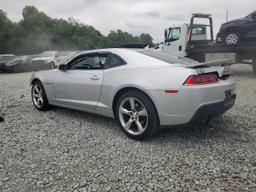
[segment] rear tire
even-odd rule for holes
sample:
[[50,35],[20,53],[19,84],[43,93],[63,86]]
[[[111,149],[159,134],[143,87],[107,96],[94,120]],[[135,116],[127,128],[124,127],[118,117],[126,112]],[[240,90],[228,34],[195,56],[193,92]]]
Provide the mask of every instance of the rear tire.
[[135,90],[131,90],[121,95],[117,102],[115,113],[116,118],[121,129],[125,134],[131,138],[139,140],[145,139],[157,133],[159,128],[158,114],[152,101],[148,97],[148,96],[141,92]]
[[48,102],[44,88],[41,82],[40,81],[36,81],[34,82],[33,82],[31,90],[31,95],[33,104],[37,110],[41,111],[45,111],[45,110],[49,109],[50,106]]
[[236,45],[240,44],[241,40],[241,36],[239,32],[235,31],[229,31],[231,32],[227,32],[227,34],[225,36],[225,44],[228,45]]
[[56,66],[54,62],[50,62],[50,68],[52,69],[56,68]]

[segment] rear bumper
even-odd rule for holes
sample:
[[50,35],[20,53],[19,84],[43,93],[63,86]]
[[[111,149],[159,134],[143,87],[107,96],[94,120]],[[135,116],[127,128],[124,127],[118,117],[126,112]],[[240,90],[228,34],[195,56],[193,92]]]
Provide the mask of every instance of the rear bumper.
[[208,118],[211,117],[217,116],[222,114],[231,108],[235,103],[236,98],[236,94],[234,94],[226,98],[222,101],[208,104],[205,104],[199,107],[193,116],[188,123],[173,125],[162,125],[161,128],[168,128],[179,127],[183,127],[196,124],[199,123]]

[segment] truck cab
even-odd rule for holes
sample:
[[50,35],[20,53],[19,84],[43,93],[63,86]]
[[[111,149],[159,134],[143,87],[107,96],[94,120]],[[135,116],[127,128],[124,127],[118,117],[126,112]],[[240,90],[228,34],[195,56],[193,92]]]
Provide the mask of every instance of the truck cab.
[[[197,45],[204,44],[213,44],[214,41],[213,38],[212,20],[211,15],[207,14],[205,14],[193,13],[191,19],[190,24],[185,23],[177,25],[173,25],[167,29],[165,29],[165,41],[160,48],[162,51],[169,52],[176,55],[181,56],[189,56],[188,47],[188,46],[193,48]],[[197,19],[201,20],[201,23],[197,23]]]

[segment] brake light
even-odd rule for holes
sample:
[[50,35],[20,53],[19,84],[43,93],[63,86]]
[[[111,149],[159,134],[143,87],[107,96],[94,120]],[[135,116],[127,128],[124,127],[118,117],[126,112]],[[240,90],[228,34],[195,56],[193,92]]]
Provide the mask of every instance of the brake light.
[[207,74],[191,75],[185,80],[184,85],[190,86],[188,85],[201,85],[206,84],[217,83],[218,81],[218,75],[214,73],[209,73]]

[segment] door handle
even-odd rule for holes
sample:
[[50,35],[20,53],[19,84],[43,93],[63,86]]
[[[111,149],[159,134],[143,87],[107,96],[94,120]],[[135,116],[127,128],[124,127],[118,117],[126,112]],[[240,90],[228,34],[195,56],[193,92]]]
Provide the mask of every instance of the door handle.
[[95,75],[91,77],[90,78],[90,79],[95,80],[99,80],[101,78],[99,76]]

